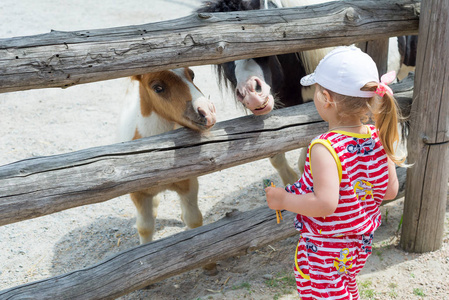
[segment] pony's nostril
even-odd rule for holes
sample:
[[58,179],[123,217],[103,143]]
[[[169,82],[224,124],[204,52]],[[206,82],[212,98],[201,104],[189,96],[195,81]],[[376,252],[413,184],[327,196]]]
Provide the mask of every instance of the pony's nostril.
[[256,81],[255,91],[258,93],[261,93],[262,92],[262,88],[258,81]]
[[205,111],[201,108],[198,108],[198,113],[202,118],[206,118],[206,114],[207,115]]
[[198,113],[200,120],[198,120],[198,124],[201,124],[201,126],[206,126],[204,127],[208,128],[212,127],[215,123],[216,122],[215,117],[213,113],[207,114],[205,110],[201,108],[198,108]]

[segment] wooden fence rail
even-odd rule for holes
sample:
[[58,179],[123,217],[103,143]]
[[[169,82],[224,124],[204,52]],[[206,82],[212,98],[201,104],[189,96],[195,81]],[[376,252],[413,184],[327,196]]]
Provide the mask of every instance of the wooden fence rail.
[[35,36],[0,39],[0,92],[7,92],[50,87],[67,87],[78,84],[110,79],[178,67],[221,63],[227,61],[246,58],[286,53],[371,40],[395,36],[418,34],[420,0],[406,0],[394,1],[386,0],[368,1],[338,1],[316,5],[313,10],[308,7],[300,7],[284,9],[194,15],[169,21],[140,25],[97,30],[66,32],[55,31],[45,34]]
[[[308,103],[299,106],[277,110],[266,116],[248,116],[219,123],[209,132],[203,135],[184,128],[160,135],[124,143],[92,148],[65,154],[27,159],[0,167],[0,226],[53,213],[78,206],[102,202],[143,188],[160,185],[206,174],[241,164],[271,156],[277,153],[307,146],[311,138],[327,130],[327,123],[323,122],[312,103]],[[408,83],[393,85],[394,90],[402,89],[404,97],[398,96],[404,111],[408,111],[411,101],[411,85],[414,79],[410,77]]]

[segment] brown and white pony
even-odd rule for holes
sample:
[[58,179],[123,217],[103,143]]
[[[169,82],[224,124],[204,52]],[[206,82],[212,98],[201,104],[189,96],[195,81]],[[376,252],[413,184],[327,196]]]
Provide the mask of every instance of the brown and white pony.
[[[203,131],[212,127],[216,121],[214,105],[200,91],[193,82],[194,74],[190,68],[182,68],[144,74],[131,77],[131,86],[127,94],[127,100],[121,116],[119,131],[119,137],[121,141],[128,141],[163,133],[182,126],[199,131]],[[141,244],[152,241],[159,200],[157,195],[164,190],[172,190],[178,193],[181,201],[182,219],[189,228],[194,228],[202,225],[202,215],[198,207],[198,178],[192,178],[163,186],[150,188],[131,193],[130,196],[137,209],[137,227]]]

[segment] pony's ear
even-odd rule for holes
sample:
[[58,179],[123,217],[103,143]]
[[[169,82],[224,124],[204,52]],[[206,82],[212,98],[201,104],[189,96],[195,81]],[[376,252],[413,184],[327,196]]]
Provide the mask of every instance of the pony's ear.
[[142,75],[134,75],[130,77],[132,78],[130,79],[140,81],[142,77]]

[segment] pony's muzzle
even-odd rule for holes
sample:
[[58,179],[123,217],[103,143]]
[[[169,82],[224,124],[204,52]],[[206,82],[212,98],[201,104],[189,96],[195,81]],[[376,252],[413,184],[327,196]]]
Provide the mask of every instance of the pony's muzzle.
[[199,123],[207,129],[212,127],[216,122],[216,109],[213,103],[208,101],[204,103],[203,103],[197,107],[197,112],[199,119]]
[[247,79],[243,85],[237,86],[235,93],[237,100],[241,102],[246,108],[250,110],[255,114],[265,114],[272,110],[272,96],[270,93],[270,86],[267,84],[260,78],[256,76],[252,76]]

